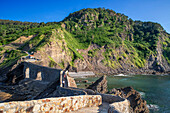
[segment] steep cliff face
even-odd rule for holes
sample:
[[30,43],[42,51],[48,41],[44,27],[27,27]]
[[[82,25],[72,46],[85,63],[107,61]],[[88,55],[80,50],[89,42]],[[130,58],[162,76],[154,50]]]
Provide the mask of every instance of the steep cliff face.
[[[54,31],[51,37],[50,42],[34,53],[34,56],[39,59],[41,59],[41,61],[39,62],[35,62],[41,65],[52,67],[58,68],[62,68],[62,69],[68,65],[72,60],[72,55],[70,54],[72,54],[68,49],[67,44],[64,38],[65,38],[63,34],[61,33],[64,31],[58,30],[54,30]],[[58,37],[56,35],[57,33]]]
[[34,63],[38,64],[63,69],[69,64],[71,65],[70,71],[80,71],[89,70],[93,71],[98,74],[131,73],[141,73],[145,74],[152,73],[166,73],[170,71],[170,35],[163,29],[161,25],[157,23],[149,22],[134,21],[126,16],[108,9],[97,8],[93,9],[88,8],[75,12],[71,14],[62,21],[58,23],[51,23],[36,25],[36,29],[29,29],[23,33],[32,32],[26,35],[32,36],[32,37],[13,50],[8,50],[8,46],[12,47],[12,45],[5,45],[2,47],[4,48],[0,47],[1,56],[0,63],[1,61],[0,68],[8,65],[17,58],[19,58],[24,55],[23,52],[24,51],[34,52],[34,57],[40,59],[40,61]]

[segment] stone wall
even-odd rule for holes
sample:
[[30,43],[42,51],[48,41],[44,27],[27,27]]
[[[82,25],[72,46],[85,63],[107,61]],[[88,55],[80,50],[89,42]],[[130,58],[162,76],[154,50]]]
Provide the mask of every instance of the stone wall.
[[56,80],[58,80],[60,76],[60,72],[63,70],[59,69],[58,69],[47,67],[42,66],[26,62],[23,62],[24,67],[23,72],[25,78],[30,78],[38,80],[50,82]]
[[96,93],[97,95],[101,95],[102,97],[102,101],[106,102],[112,104],[110,103],[117,102],[124,101],[125,99],[118,96],[110,95],[111,94],[106,94]]
[[61,71],[62,71],[61,69],[57,69],[48,67],[40,66],[42,65],[38,65],[31,63],[27,62],[24,62],[17,64],[17,66],[16,66],[8,72],[5,74],[3,75],[6,76],[6,80],[2,81],[5,82],[15,84],[19,82],[21,80],[25,78],[29,78],[42,81],[47,82],[51,82],[59,80]]
[[66,112],[78,110],[78,109],[86,107],[98,106],[102,104],[102,97],[99,95],[84,95],[80,96],[74,96],[68,97],[52,98],[48,98],[36,100],[26,101],[20,101],[12,102],[0,103],[0,113],[6,112],[4,113],[31,113],[31,112],[35,113],[46,112],[44,113],[55,112]]

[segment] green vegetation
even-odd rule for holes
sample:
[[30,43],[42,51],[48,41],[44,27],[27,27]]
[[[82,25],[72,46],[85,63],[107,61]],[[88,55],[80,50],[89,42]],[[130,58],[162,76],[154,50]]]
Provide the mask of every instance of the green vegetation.
[[21,56],[25,56],[27,54],[19,50],[10,50],[12,51],[6,50],[5,55],[6,53],[6,56],[3,62],[3,63],[0,64],[0,68],[4,68],[10,65],[15,62],[19,59],[20,59]]
[[97,54],[99,50],[100,49],[92,49],[94,50],[89,50],[88,52],[88,56],[91,57],[95,57]]
[[[7,54],[9,54],[0,66],[2,67],[9,62],[15,60],[23,55],[22,51],[25,47],[29,47],[29,51],[37,51],[41,49],[45,45],[49,44],[55,40],[58,40],[66,42],[68,50],[66,47],[61,47],[71,55],[72,59],[70,63],[73,67],[75,59],[80,59],[84,60],[82,54],[76,50],[86,49],[93,45],[96,45],[104,50],[102,54],[104,58],[102,61],[104,64],[112,68],[116,68],[121,67],[121,63],[127,62],[134,65],[139,68],[144,67],[150,55],[157,56],[157,46],[159,41],[163,51],[163,56],[167,61],[170,65],[170,35],[164,31],[161,25],[157,23],[149,22],[134,21],[123,14],[117,13],[111,10],[102,8],[98,8],[92,9],[88,8],[72,13],[62,21],[57,23],[58,22],[40,23],[24,22],[4,20],[0,20],[0,52],[4,50],[4,47],[1,45],[6,45],[17,39],[22,36],[26,36],[35,35],[32,39],[27,41],[27,42],[15,50],[11,50],[10,53],[6,51]],[[92,49],[94,50],[89,50],[87,55],[90,57],[95,57],[100,49]],[[57,63],[49,57],[51,60],[49,64],[50,67],[54,67]],[[58,65],[62,68],[64,68],[64,61],[62,61],[56,65]],[[2,55],[5,53],[0,53]]]
[[163,55],[170,65],[170,38],[166,38],[165,42],[163,42],[163,51],[164,49]]
[[[80,43],[84,44],[84,47],[87,48],[92,44],[96,44],[101,47],[103,46],[108,48],[111,49],[115,49],[123,47],[125,49],[121,51],[125,53],[120,54],[113,52],[111,53],[105,52],[104,57],[105,55],[105,62],[111,66],[109,67],[113,67],[112,65],[113,59],[109,57],[115,54],[119,55],[119,59],[115,62],[119,62],[124,59],[128,57],[128,56],[125,52],[125,51],[130,54],[129,58],[130,62],[134,63],[136,66],[140,68],[145,66],[146,61],[152,53],[156,56],[157,52],[157,50],[156,50],[159,37],[163,36],[162,33],[166,34],[161,25],[157,23],[149,22],[133,21],[132,19],[128,19],[128,17],[122,14],[116,13],[114,11],[107,9],[96,8],[94,9],[83,9],[79,11],[73,13],[63,20],[63,23],[67,26],[65,27],[67,31],[71,32],[76,39]],[[167,61],[169,62],[169,50],[168,46],[169,42],[167,41],[163,44],[167,46],[165,47],[164,48],[164,55]],[[92,50],[88,51],[88,56],[90,56],[94,57]],[[166,39],[170,39],[168,38],[169,34],[166,33],[168,36],[167,37]]]

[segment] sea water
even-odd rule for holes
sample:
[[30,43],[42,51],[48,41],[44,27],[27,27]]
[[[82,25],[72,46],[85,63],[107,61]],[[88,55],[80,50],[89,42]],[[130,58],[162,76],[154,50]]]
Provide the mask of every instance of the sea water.
[[[170,75],[126,75],[120,74],[122,75],[111,76],[107,76],[108,84],[108,89],[110,90],[113,88],[119,88],[124,87],[131,86],[141,94],[142,98],[146,100],[151,113],[170,113]],[[100,77],[91,77],[87,78],[81,78],[81,80],[87,80],[90,82],[86,84],[90,84],[93,81],[97,80]],[[84,87],[85,83],[84,84],[80,83],[82,84],[79,84],[79,87]]]

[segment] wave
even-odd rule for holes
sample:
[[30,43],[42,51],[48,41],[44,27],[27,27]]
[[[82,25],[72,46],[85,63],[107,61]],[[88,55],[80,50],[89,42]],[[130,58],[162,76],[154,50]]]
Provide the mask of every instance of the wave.
[[119,74],[117,75],[113,75],[116,76],[127,76],[129,75]]
[[162,74],[159,76],[170,76],[170,74]]
[[144,92],[140,92],[138,91],[143,99],[145,97],[145,93]]
[[154,104],[150,104],[146,106],[151,110],[155,111],[159,111],[159,106]]

